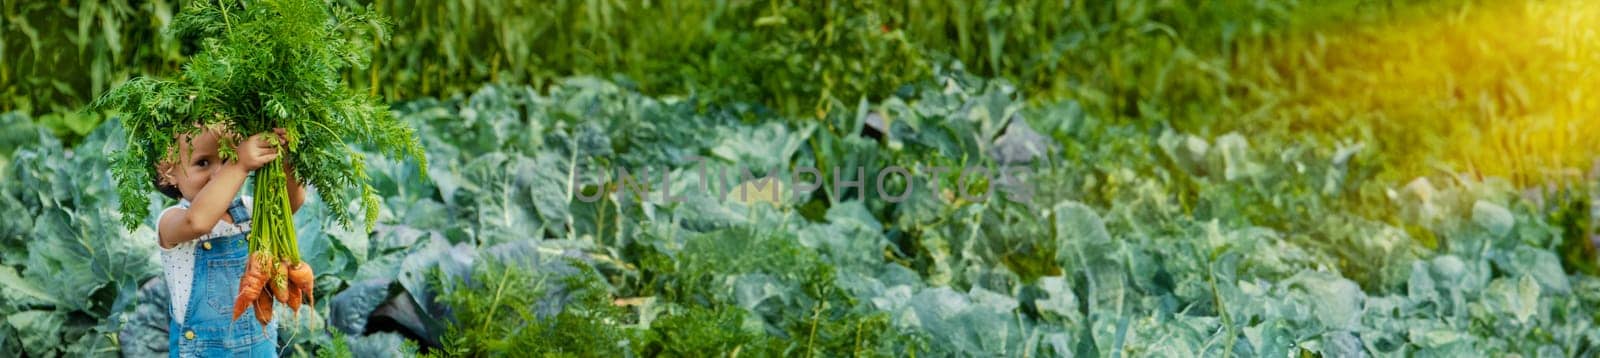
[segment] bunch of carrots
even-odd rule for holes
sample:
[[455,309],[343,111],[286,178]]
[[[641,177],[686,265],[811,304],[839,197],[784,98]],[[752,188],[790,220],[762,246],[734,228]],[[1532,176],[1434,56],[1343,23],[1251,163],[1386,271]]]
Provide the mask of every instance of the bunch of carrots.
[[233,319],[236,320],[253,305],[257,321],[264,326],[271,321],[273,313],[273,300],[285,304],[297,315],[302,302],[314,303],[314,276],[312,268],[300,259],[287,188],[287,178],[283,170],[283,158],[278,158],[257,171],[254,192],[256,196],[253,206],[255,220],[249,240],[249,254],[234,304]]

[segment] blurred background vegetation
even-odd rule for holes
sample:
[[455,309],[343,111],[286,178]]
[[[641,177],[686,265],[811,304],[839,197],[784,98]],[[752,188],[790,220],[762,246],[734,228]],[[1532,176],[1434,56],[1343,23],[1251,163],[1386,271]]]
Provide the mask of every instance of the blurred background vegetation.
[[[979,76],[1009,79],[1031,103],[1077,100],[1095,117],[1214,136],[1235,130],[1256,135],[1312,133],[1329,143],[1358,142],[1382,153],[1388,179],[1402,180],[1446,168],[1508,178],[1521,185],[1568,184],[1594,170],[1600,127],[1596,115],[1597,7],[1580,1],[1505,2],[1464,0],[1217,1],[918,1],[653,1],[337,0],[381,12],[393,21],[392,40],[380,48],[371,67],[350,71],[347,79],[392,101],[461,94],[487,83],[533,84],[545,88],[564,76],[592,75],[610,78],[653,96],[688,96],[702,106],[756,102],[790,118],[820,118],[840,104],[879,99],[941,67],[959,66]],[[176,43],[161,32],[183,0],[5,1],[0,26],[0,112],[22,111],[72,144],[105,117],[76,110],[114,84],[137,75],[172,75],[183,62]]]
[[[1522,255],[1533,249],[1559,252],[1561,264],[1551,276],[1575,273],[1577,308],[1593,307],[1596,243],[1600,108],[1600,3],[1586,0],[1119,0],[657,1],[331,0],[380,12],[395,25],[367,67],[346,72],[346,80],[400,105],[396,110],[429,121],[423,138],[448,134],[429,147],[437,168],[465,167],[450,185],[413,182],[395,207],[450,211],[435,228],[460,237],[472,224],[503,192],[533,188],[487,186],[459,196],[456,183],[493,181],[508,173],[503,152],[534,153],[527,132],[588,133],[619,149],[718,145],[701,126],[760,127],[760,118],[831,132],[813,138],[846,138],[810,150],[874,159],[878,146],[832,125],[842,118],[889,117],[911,97],[936,110],[923,120],[968,132],[970,119],[1000,120],[966,108],[1025,98],[1020,115],[1036,130],[1061,145],[1061,167],[1042,181],[1041,197],[1080,199],[1107,217],[1108,231],[1168,264],[1211,275],[1210,291],[1251,281],[1216,278],[1211,261],[1195,261],[1172,252],[1221,252],[1269,261],[1307,251],[1330,260],[1282,265],[1314,274],[1332,269],[1373,294],[1401,289],[1391,275],[1427,250],[1462,255],[1489,274],[1487,260],[1497,260],[1493,275],[1516,277],[1510,261],[1463,243],[1497,230],[1495,244],[1516,245],[1517,259],[1546,266],[1554,255]],[[93,97],[134,76],[173,76],[183,63],[179,44],[162,33],[184,0],[0,1],[0,169],[20,145],[104,148],[88,135],[110,116],[81,110]],[[897,259],[939,285],[962,279],[940,268],[950,259],[939,232],[983,227],[996,249],[974,257],[1001,263],[1020,277],[1077,276],[1059,262],[1057,244],[1037,242],[1053,228],[1034,214],[995,207],[958,221],[965,214],[931,211],[876,215],[890,239],[911,253]],[[782,252],[805,263],[824,262],[792,243],[789,236],[728,233],[696,238],[721,249],[691,251],[706,257],[676,261],[643,254],[629,258],[646,272],[700,279],[708,272],[761,272],[774,262],[754,260],[742,271],[715,253]],[[50,161],[17,159],[17,168],[48,167],[44,174],[0,178],[27,198],[52,199],[106,184],[102,177],[73,175],[101,158],[68,155]],[[1513,342],[1563,341],[1535,323],[1526,335],[1506,334],[1490,322],[1451,319]],[[658,327],[736,324],[729,311],[715,306]],[[470,323],[495,307],[466,289],[454,302]],[[877,324],[874,317],[820,319],[808,308],[787,322],[837,321],[843,326]],[[523,115],[597,124],[551,129],[520,122]],[[969,88],[942,72],[997,79],[1002,83]],[[573,217],[600,222],[603,206],[571,206]],[[910,149],[905,162],[964,161]],[[623,294],[647,295],[657,288],[638,281],[619,284]],[[35,220],[57,227],[56,216],[89,220],[100,212],[79,215],[52,212]],[[641,113],[670,118],[683,126],[646,127]],[[696,292],[701,281],[668,282],[663,292]],[[53,181],[61,194],[40,196],[21,189]],[[853,213],[812,205],[809,218]],[[1281,239],[1244,234],[1257,226],[1285,234]],[[772,272],[807,272],[811,266],[786,262]],[[62,141],[40,141],[36,127],[46,128]],[[596,227],[589,234],[619,233],[621,225]],[[1230,178],[1234,169],[1258,173],[1248,180]],[[711,122],[733,112],[745,123]],[[580,317],[562,322],[593,325],[604,320]],[[74,240],[37,243],[79,248]],[[640,97],[673,105],[639,105]]]

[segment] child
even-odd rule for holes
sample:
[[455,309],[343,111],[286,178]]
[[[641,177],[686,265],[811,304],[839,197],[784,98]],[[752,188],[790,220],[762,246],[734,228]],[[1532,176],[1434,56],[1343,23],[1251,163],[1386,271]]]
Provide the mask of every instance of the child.
[[[277,135],[282,143],[283,129],[251,136],[237,144],[237,160],[225,161],[219,155],[219,131],[208,128],[191,137],[180,138],[177,142],[178,155],[156,164],[154,184],[163,194],[182,201],[160,213],[157,229],[165,277],[171,300],[169,315],[169,352],[172,357],[246,355],[256,357],[277,357],[276,320],[264,326],[257,322],[252,309],[236,320],[232,319],[233,302],[238,291],[248,253],[247,243],[251,216],[251,197],[235,198],[249,173],[280,157],[278,149],[268,141],[268,136]],[[293,175],[289,165],[285,165],[291,210],[296,212],[303,202],[305,190]]]

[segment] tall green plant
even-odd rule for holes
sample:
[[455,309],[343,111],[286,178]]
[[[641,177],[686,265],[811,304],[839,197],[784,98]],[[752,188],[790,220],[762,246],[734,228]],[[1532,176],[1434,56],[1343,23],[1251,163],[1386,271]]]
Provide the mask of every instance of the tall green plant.
[[97,0],[86,0],[67,3],[44,1],[7,1],[0,5],[0,111],[21,110],[36,116],[37,121],[71,144],[82,138],[104,118],[95,114],[71,113],[92,97],[133,75],[174,71],[181,60],[177,47],[163,36],[162,30],[169,26],[178,7],[175,0],[160,0],[137,2]]

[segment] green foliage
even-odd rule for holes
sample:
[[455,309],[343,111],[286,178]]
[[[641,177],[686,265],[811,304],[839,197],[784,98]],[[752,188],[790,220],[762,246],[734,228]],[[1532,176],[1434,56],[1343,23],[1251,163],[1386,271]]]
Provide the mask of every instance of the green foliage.
[[38,141],[16,150],[0,184],[0,209],[10,214],[0,226],[0,306],[0,354],[8,355],[112,355],[118,350],[118,334],[135,305],[140,283],[159,272],[151,254],[156,250],[154,231],[147,227],[127,229],[113,220],[118,200],[109,176],[107,155],[120,144],[120,128],[114,122],[100,127],[76,147],[67,148],[39,127],[28,132]]
[[[689,96],[701,107],[739,102],[763,104],[790,118],[811,118],[852,109],[837,103],[885,99],[940,67],[954,67],[986,77],[1008,79],[1038,105],[1070,98],[1091,115],[1112,121],[1162,125],[1206,137],[1237,131],[1287,136],[1311,132],[1326,140],[1370,136],[1367,146],[1384,153],[1382,170],[1390,181],[1429,174],[1440,160],[1459,170],[1506,177],[1519,184],[1574,182],[1591,162],[1595,141],[1575,133],[1592,132],[1592,104],[1567,95],[1569,88],[1586,88],[1590,57],[1591,34],[1569,30],[1589,26],[1594,8],[1579,0],[1529,5],[1457,0],[1427,1],[1209,1],[1197,4],[1154,1],[1068,2],[1055,1],[835,2],[780,1],[636,2],[560,0],[536,5],[488,1],[341,0],[351,7],[369,6],[404,29],[387,45],[377,33],[360,38],[375,48],[372,65],[341,70],[344,79],[370,89],[369,94],[394,101],[425,96],[446,97],[473,91],[482,83],[527,83],[546,90],[570,76],[602,76],[654,96]],[[84,99],[132,76],[176,74],[185,37],[160,34],[174,25],[175,2],[156,1],[140,6],[92,1],[72,7],[30,3],[6,7],[5,47],[18,56],[1,59],[0,85],[14,101],[0,103],[0,110],[20,109],[34,115],[72,110]],[[1406,63],[1405,76],[1391,76],[1374,83],[1347,80],[1385,71],[1384,63]],[[1497,69],[1456,75],[1447,71],[1456,65]],[[70,145],[78,133],[59,131]],[[84,115],[66,123],[98,118]]]
[[[370,50],[369,36],[383,36],[383,20],[367,13],[311,1],[217,2],[190,3],[178,16],[172,28],[177,38],[192,39],[200,47],[177,79],[135,78],[107,93],[95,102],[94,107],[119,112],[128,134],[128,146],[113,168],[123,202],[124,224],[134,227],[147,204],[138,193],[148,190],[155,161],[176,160],[176,142],[182,135],[197,133],[203,127],[219,125],[240,136],[286,128],[289,157],[300,181],[318,189],[340,224],[351,222],[345,207],[360,199],[368,228],[376,221],[378,199],[365,174],[365,156],[345,141],[350,140],[382,156],[420,158],[422,154],[412,129],[393,119],[387,109],[366,94],[349,88],[340,79],[340,71],[366,64]],[[359,198],[340,188],[362,187]]]
[[[1475,352],[1569,355],[1593,354],[1600,282],[1557,254],[1571,218],[1524,202],[1506,182],[1439,176],[1400,185],[1376,177],[1373,154],[1360,145],[1232,134],[1209,137],[1172,130],[1153,131],[1092,116],[1072,102],[1030,107],[1000,82],[952,72],[918,84],[914,91],[824,117],[821,131],[805,121],[744,122],[763,116],[758,106],[725,106],[703,113],[684,101],[656,99],[601,80],[571,79],[547,91],[489,85],[469,97],[400,103],[395,117],[417,127],[428,152],[430,182],[417,181],[423,164],[382,159],[369,165],[373,186],[383,198],[377,230],[368,233],[332,225],[330,208],[313,199],[299,217],[303,255],[321,266],[319,310],[343,339],[317,334],[293,346],[303,352],[343,344],[352,355],[404,354],[408,340],[433,355],[565,354],[870,356],[877,355],[1242,355],[1467,354]],[[160,321],[159,296],[135,293],[131,283],[154,275],[153,265],[108,266],[128,277],[95,278],[70,272],[102,272],[70,263],[145,258],[153,249],[97,241],[128,234],[105,219],[116,206],[104,156],[72,155],[46,134],[35,147],[17,150],[1,203],[37,216],[4,228],[0,275],[15,323],[0,324],[0,332],[23,332],[0,348],[31,353],[54,342],[93,350],[100,332],[116,332],[114,312],[132,312],[127,322],[139,328]],[[843,165],[994,165],[998,147],[1025,126],[1045,137],[1030,142],[1054,154],[1031,157],[1037,191],[1028,204],[996,196],[972,201],[951,193],[955,177],[942,178],[943,190],[921,186],[903,203],[810,196],[773,203],[720,200],[690,191],[694,181],[673,182],[687,202],[642,201],[616,192],[593,204],[543,192],[541,175],[591,171],[603,165],[667,164],[678,175],[693,169],[682,157],[695,153],[717,168],[746,160],[743,152],[805,143],[768,161],[780,165],[841,161]],[[72,153],[105,152],[126,136],[116,123],[103,126]],[[92,260],[63,255],[79,227],[112,234],[81,237],[96,245]],[[61,333],[39,329],[88,311],[96,324],[64,323]],[[83,307],[45,300],[87,294],[104,302]],[[59,275],[80,283],[59,287],[39,283]],[[1437,238],[1432,248],[1413,241],[1415,232]],[[102,175],[76,177],[66,167]],[[871,127],[883,137],[861,137]],[[55,224],[62,215],[79,224]]]
[[383,333],[357,337],[344,334],[340,331],[334,330],[328,335],[329,343],[318,348],[313,356],[297,350],[294,356],[301,357],[307,356],[343,358],[381,356],[395,357],[410,356],[420,356],[414,341],[407,341],[392,333]]
[[[0,111],[21,111],[30,115],[41,115],[39,121],[50,122],[43,114],[74,112],[91,98],[132,76],[167,73],[176,70],[181,60],[177,46],[162,31],[170,25],[181,1],[158,1],[139,2],[95,0],[64,3],[12,1],[0,6],[0,16],[5,20],[0,29],[0,97]],[[62,114],[59,118],[72,129],[93,128],[104,119],[94,115]],[[88,130],[55,133],[69,144],[75,144]]]
[[[1435,104],[1341,90],[1396,46],[1362,47],[1372,38],[1426,55],[1482,55],[1453,37],[1436,47],[1418,37],[1340,36],[1322,25],[1352,18],[1383,32],[1441,10],[1462,27],[1499,14],[1470,1],[1381,10],[1370,2],[995,2],[901,3],[699,2],[649,3],[562,1],[545,5],[378,1],[372,7],[408,30],[374,52],[374,67],[351,66],[338,72],[388,98],[452,94],[397,104],[392,115],[417,129],[428,164],[393,160],[362,146],[381,225],[370,231],[337,227],[325,218],[353,211],[313,200],[298,220],[305,258],[317,263],[332,335],[295,344],[353,356],[409,353],[405,341],[437,355],[858,356],[1251,356],[1470,355],[1589,356],[1600,346],[1600,281],[1594,277],[1592,192],[1566,188],[1531,204],[1514,184],[1473,172],[1411,171],[1455,122],[1405,121]],[[106,160],[94,157],[124,135],[114,123],[77,146],[61,144],[17,114],[0,123],[30,133],[3,140],[16,149],[0,201],[6,211],[34,214],[0,227],[1,354],[103,351],[101,337],[133,305],[131,326],[156,322],[154,297],[125,288],[154,272],[141,259],[150,249],[101,241],[129,233],[103,222],[117,203],[105,174]],[[690,195],[688,202],[669,203],[609,192],[596,204],[574,200],[574,192],[595,193],[620,186],[610,177],[573,189],[563,180],[608,168],[649,166],[688,179],[692,154],[714,169],[748,166],[888,166],[981,166],[1021,163],[1036,171],[1032,201],[963,198],[956,174],[888,186],[916,188],[904,203],[877,201],[875,187],[764,202],[707,198],[685,180],[644,191]],[[1487,89],[1489,114],[1527,114],[1522,98]],[[1520,72],[1495,70],[1460,82],[1469,89],[1503,82],[1476,80]],[[135,78],[147,93],[183,92]],[[176,27],[183,33],[216,33],[216,26]],[[80,295],[95,297],[84,306],[54,301]],[[1562,9],[1539,3],[1518,16]],[[180,108],[183,102],[150,102],[152,109]],[[1505,32],[1488,39],[1505,43],[1521,33]],[[44,285],[58,275],[72,286]],[[127,272],[102,278],[81,272]]]
[[1593,238],[1597,233],[1595,225],[1600,224],[1600,215],[1593,206],[1592,198],[1596,195],[1595,188],[1580,185],[1544,193],[1543,198],[1547,200],[1542,209],[1548,216],[1547,220],[1554,226],[1561,230],[1561,245],[1559,250],[1562,254],[1563,264],[1568,270],[1591,275],[1600,274],[1600,260],[1596,260],[1600,253]]
[[[593,269],[575,262],[578,271],[563,277],[549,273],[534,274],[533,268],[492,262],[477,265],[470,281],[482,285],[477,287],[459,287],[438,299],[452,307],[456,319],[442,339],[444,346],[440,352],[442,356],[620,356],[629,349],[630,340],[637,341],[636,332],[623,326],[626,317],[621,309],[612,305],[609,292],[597,277]],[[558,305],[554,314],[539,314],[540,303],[551,303]],[[442,285],[461,285],[461,282],[441,282]]]
[[742,324],[746,315],[743,310],[733,307],[724,306],[714,310],[698,306],[686,306],[681,312],[656,318],[651,324],[649,330],[637,349],[640,354],[648,356],[675,357],[687,357],[702,356],[711,352],[732,354],[741,351],[754,351],[770,343],[765,342],[763,336],[743,329]]
[[345,339],[346,336],[340,331],[335,330],[331,333],[333,338],[330,344],[322,347],[317,350],[315,355],[319,357],[336,358],[354,358],[349,346]]
[[[661,96],[693,95],[700,106],[738,102],[761,103],[793,118],[849,109],[833,106],[833,100],[881,99],[931,72],[935,65],[960,62],[967,71],[990,77],[1010,79],[1036,100],[1076,98],[1097,114],[1108,117],[1168,117],[1199,121],[1212,106],[1157,107],[1140,101],[1231,102],[1232,97],[1215,82],[1233,83],[1214,69],[1269,50],[1264,44],[1313,28],[1322,19],[1368,13],[1358,0],[1311,4],[1214,1],[1199,5],[1143,1],[1069,3],[1057,1],[862,2],[858,1],[813,2],[805,1],[619,2],[563,0],[535,5],[478,0],[426,2],[409,0],[340,0],[353,9],[367,6],[395,21],[394,42],[382,45],[379,36],[362,37],[376,48],[372,66],[344,71],[346,78],[388,100],[467,93],[487,82],[532,84],[545,89],[574,74],[616,78],[646,93]],[[178,48],[193,46],[181,37],[155,37],[172,17],[173,4],[154,3],[146,9],[122,8],[108,14],[154,17],[156,26],[138,31],[80,33],[81,41],[141,40],[144,46],[124,46],[122,52],[152,52],[163,55],[135,57],[145,70],[108,75],[105,86],[66,85],[79,96],[96,92],[133,74],[165,75],[176,71]],[[49,53],[55,41],[28,36],[13,36]],[[15,78],[34,78],[38,81],[67,81],[65,77],[43,71]],[[64,109],[78,104],[69,95],[49,100]],[[108,63],[131,56],[96,55],[94,64]],[[42,28],[72,28],[68,22],[51,23]]]

